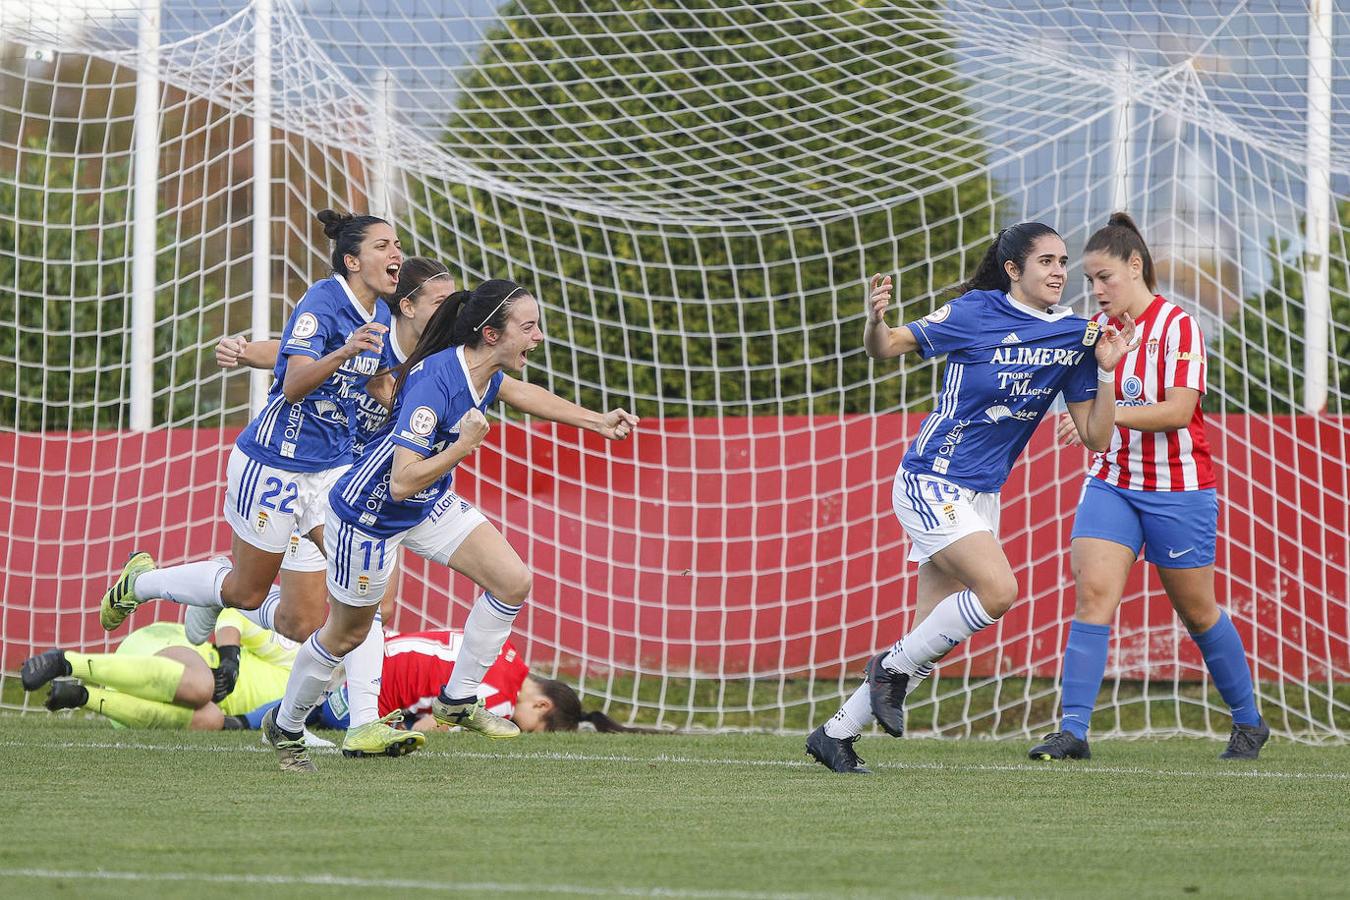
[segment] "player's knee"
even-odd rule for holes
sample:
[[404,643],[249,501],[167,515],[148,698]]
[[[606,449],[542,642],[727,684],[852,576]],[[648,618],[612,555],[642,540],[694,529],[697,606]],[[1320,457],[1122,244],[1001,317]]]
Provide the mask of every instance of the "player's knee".
[[1118,599],[1110,585],[1104,581],[1093,578],[1087,573],[1075,572],[1076,601],[1075,608],[1075,616],[1078,620],[1096,623],[1104,616],[1108,619],[1113,615]]
[[[326,607],[311,609],[303,604],[279,604],[273,619],[274,631],[293,641],[302,642],[323,626],[326,616]],[[330,647],[330,652],[337,652]]]
[[271,587],[271,583],[259,586],[250,585],[227,576],[221,586],[220,594],[222,602],[225,606],[246,610],[254,610],[261,607],[266,598]]
[[977,593],[978,597],[986,612],[994,619],[1000,618],[1014,605],[1019,595],[1019,588],[1015,578],[1010,576],[998,580]]
[[189,725],[189,730],[215,731],[222,729],[224,722],[224,716],[220,708],[213,703],[209,703],[202,708],[195,710]]
[[209,674],[209,670],[201,671],[190,669],[184,673],[175,695],[175,701],[181,704],[194,707],[203,707],[211,702],[215,687],[214,680]]
[[495,592],[500,600],[512,606],[520,606],[528,599],[532,591],[532,575],[526,568],[522,567],[503,579],[499,592]]

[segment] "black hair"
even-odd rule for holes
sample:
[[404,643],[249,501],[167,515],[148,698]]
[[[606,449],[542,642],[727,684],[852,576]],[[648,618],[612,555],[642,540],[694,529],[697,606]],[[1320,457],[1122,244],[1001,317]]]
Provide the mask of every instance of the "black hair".
[[1106,226],[1099,229],[1091,235],[1084,249],[1084,254],[1091,252],[1104,252],[1115,258],[1128,263],[1133,255],[1138,254],[1142,261],[1142,277],[1149,290],[1156,293],[1156,277],[1152,257],[1139,229],[1128,213],[1121,211],[1111,215]]
[[410,257],[405,259],[400,269],[398,283],[394,292],[385,299],[395,319],[402,315],[401,302],[414,296],[433,278],[447,278],[453,283],[448,268],[439,261],[425,257]]
[[477,347],[481,343],[484,329],[489,327],[499,330],[504,329],[511,308],[516,300],[529,295],[527,291],[514,282],[506,279],[492,279],[482,283],[472,290],[462,290],[452,293],[433,314],[410,356],[400,367],[394,390],[396,396],[400,392],[408,373],[425,358],[453,346]]
[[378,224],[389,224],[385,219],[368,215],[353,215],[349,213],[340,213],[332,209],[323,209],[316,214],[316,218],[323,224],[325,236],[334,241],[334,246],[330,260],[333,273],[345,276],[349,274],[345,261],[346,255],[359,256],[361,244],[371,226]]
[[544,731],[576,731],[581,723],[586,722],[602,733],[655,733],[650,730],[623,726],[602,712],[595,710],[584,712],[580,700],[574,689],[562,681],[533,675],[527,676],[535,682],[542,694],[551,701],[552,707],[543,716]]
[[1019,271],[1025,268],[1025,262],[1038,238],[1048,235],[1060,236],[1051,226],[1036,222],[1025,222],[1002,229],[993,243],[985,253],[975,273],[955,289],[957,293],[963,294],[973,290],[996,290],[1007,292],[1011,289],[1011,281],[1004,264],[1011,260]]

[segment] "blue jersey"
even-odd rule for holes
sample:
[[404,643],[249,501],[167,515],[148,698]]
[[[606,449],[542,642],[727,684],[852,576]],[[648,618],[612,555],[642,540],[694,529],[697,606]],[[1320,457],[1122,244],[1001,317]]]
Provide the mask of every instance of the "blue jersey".
[[[320,471],[351,463],[357,397],[365,392],[366,381],[381,368],[381,355],[368,350],[347,361],[323,383],[295,404],[286,401],[282,388],[289,356],[298,355],[319,359],[342,347],[355,329],[374,321],[389,327],[392,317],[387,304],[377,301],[373,314],[368,314],[339,274],[315,283],[304,295],[285,326],[266,406],[238,437],[237,445],[247,456],[269,466],[292,472]],[[384,335],[386,347],[393,335]]]
[[924,358],[948,354],[941,395],[935,408],[924,420],[917,438],[908,449],[900,465],[909,472],[938,476],[979,493],[999,491],[1038,423],[1062,391],[1068,403],[1092,399],[1097,389],[1094,347],[1100,326],[1059,307],[1043,312],[1015,302],[1005,293],[994,291],[971,291],[909,325]]
[[475,408],[485,412],[494,404],[504,374],[494,373],[482,397],[474,390],[462,347],[452,347],[427,357],[410,371],[395,402],[389,423],[372,441],[361,460],[339,479],[330,493],[330,507],[339,518],[374,536],[388,537],[416,526],[430,515],[438,502],[447,496],[454,475],[452,470],[418,493],[403,500],[393,500],[389,491],[394,453],[400,447],[410,449],[426,458],[440,452],[459,439],[458,424],[467,411]]
[[[353,443],[352,452],[354,459],[362,456],[365,448],[385,426],[389,422],[390,411],[381,403],[364,390],[356,394],[356,412],[353,422]],[[379,371],[393,370],[407,359],[400,352],[393,328],[385,337]]]

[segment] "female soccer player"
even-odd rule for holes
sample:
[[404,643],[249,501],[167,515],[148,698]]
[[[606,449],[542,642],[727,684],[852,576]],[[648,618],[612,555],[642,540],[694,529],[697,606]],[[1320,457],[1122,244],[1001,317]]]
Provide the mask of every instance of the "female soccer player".
[[[1083,269],[1101,310],[1095,320],[1104,326],[1132,317],[1144,342],[1117,366],[1112,392],[1118,409],[1110,446],[1093,457],[1075,519],[1071,546],[1077,601],[1065,651],[1061,728],[1029,751],[1032,760],[1089,759],[1087,733],[1106,664],[1111,622],[1121,601],[1127,577],[1143,547],[1172,604],[1200,651],[1220,694],[1230,707],[1233,724],[1224,759],[1256,759],[1270,732],[1257,709],[1243,643],[1227,613],[1218,606],[1213,582],[1218,510],[1216,488],[1200,400],[1205,388],[1206,357],[1203,337],[1193,318],[1157,293],[1153,259],[1137,227],[1129,215],[1118,212],[1087,241]],[[1060,437],[1074,443],[1061,421]]]
[[523,413],[591,429],[611,439],[625,439],[639,420],[621,408],[601,416],[539,388],[504,376],[503,369],[521,370],[529,352],[543,340],[538,304],[527,291],[510,281],[493,280],[451,296],[434,315],[396,384],[392,422],[356,465],[332,487],[326,539],[330,613],[324,625],[301,646],[281,706],[263,722],[264,738],[276,749],[283,771],[314,771],[299,734],[306,716],[317,702],[335,666],[364,638],[386,584],[394,551],[402,544],[421,556],[450,566],[484,588],[464,626],[464,646],[447,685],[432,705],[436,720],[503,739],[520,733],[516,725],[487,711],[477,697],[478,683],[503,644],[531,588],[531,574],[504,538],[477,510],[450,490],[454,467],[479,446],[489,430],[484,414],[498,397]]
[[297,645],[251,623],[235,610],[226,610],[216,625],[216,645],[190,643],[181,624],[160,621],[135,630],[110,654],[86,654],[54,649],[26,660],[21,668],[21,682],[26,691],[33,691],[57,678],[44,705],[51,710],[87,707],[126,727],[213,730],[221,728],[226,716],[244,713],[282,693]]
[[948,353],[942,395],[904,456],[894,481],[893,508],[913,545],[908,559],[919,564],[919,593],[915,627],[890,649],[875,656],[866,666],[866,680],[834,716],[807,738],[807,752],[835,773],[867,773],[852,745],[874,716],[893,737],[903,735],[905,696],[950,650],[1002,616],[1018,597],[1018,583],[998,542],[999,491],[1036,426],[1059,393],[1063,392],[1076,427],[1087,446],[1105,449],[1113,429],[1115,405],[1095,384],[1109,380],[1134,332],[1127,315],[1122,330],[1091,323],[1059,305],[1066,277],[1067,253],[1056,231],[1040,223],[1022,223],[1003,230],[984,256],[974,277],[960,287],[961,296],[915,322],[891,328],[882,321],[891,297],[890,277],[872,276],[863,344],[871,358],[886,359],[917,351],[924,358]]
[[[101,621],[106,631],[114,629],[143,601],[162,597],[190,606],[185,624],[188,640],[199,644],[210,635],[220,610],[227,606],[253,612],[263,606],[295,532],[322,542],[328,490],[352,463],[352,422],[357,413],[356,397],[380,368],[385,334],[389,331],[390,311],[379,299],[396,291],[403,258],[394,229],[382,219],[324,210],[317,215],[333,244],[332,275],[314,284],[297,305],[282,334],[281,349],[267,405],[239,436],[228,464],[224,516],[233,529],[232,557],[158,569],[148,554],[135,552],[101,602]],[[263,624],[287,635],[309,635],[322,620],[322,612],[296,602],[279,607]],[[361,680],[378,678],[379,654],[358,654],[348,674]],[[387,724],[375,722],[360,737],[377,743],[394,740]]]
[[[454,281],[445,264],[425,257],[411,257],[401,263],[396,290],[385,298],[393,321],[390,339],[384,342],[379,372],[392,372],[410,356],[429,319],[454,289]],[[379,661],[383,654],[383,619],[392,612],[398,581],[397,559],[386,593],[376,617],[370,638],[358,647],[347,661],[347,671],[355,676],[348,690],[351,724],[342,749],[352,756],[390,751],[386,744],[396,736],[385,728],[362,728],[381,718],[376,712],[379,689]],[[309,631],[286,636],[302,642],[324,618],[328,593],[325,581],[326,561],[320,548],[299,532],[293,533],[281,569],[281,594],[270,596],[256,612],[255,620],[265,628],[273,628],[279,608],[299,604],[304,613],[282,617]],[[366,444],[387,422],[393,374],[378,374],[367,384],[367,391],[356,393],[356,415],[353,421],[353,458],[360,458]],[[216,359],[223,368],[233,368],[241,363],[256,368],[275,368],[280,352],[281,341],[248,342],[243,337],[225,337],[217,346]]]

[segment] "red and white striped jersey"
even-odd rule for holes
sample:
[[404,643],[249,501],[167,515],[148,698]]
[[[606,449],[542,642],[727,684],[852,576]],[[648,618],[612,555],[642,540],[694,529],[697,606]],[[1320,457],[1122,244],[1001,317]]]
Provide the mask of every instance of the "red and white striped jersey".
[[[462,632],[443,630],[389,636],[386,640],[381,686],[378,702],[381,717],[398,708],[418,713],[429,712],[432,702],[449,679],[462,643]],[[487,709],[497,715],[510,716],[529,670],[520,654],[508,639],[496,660],[486,673],[479,691]]]
[[[1157,296],[1135,323],[1140,345],[1126,356],[1116,368],[1115,394],[1118,407],[1148,406],[1164,400],[1168,387],[1187,387],[1205,393],[1207,360],[1203,336],[1193,318],[1162,296]],[[1120,488],[1153,491],[1177,491],[1213,488],[1215,480],[1201,406],[1198,401],[1188,427],[1172,432],[1147,432],[1117,427],[1109,449],[1093,456],[1088,474]],[[1109,320],[1104,313],[1094,319],[1103,324]]]

